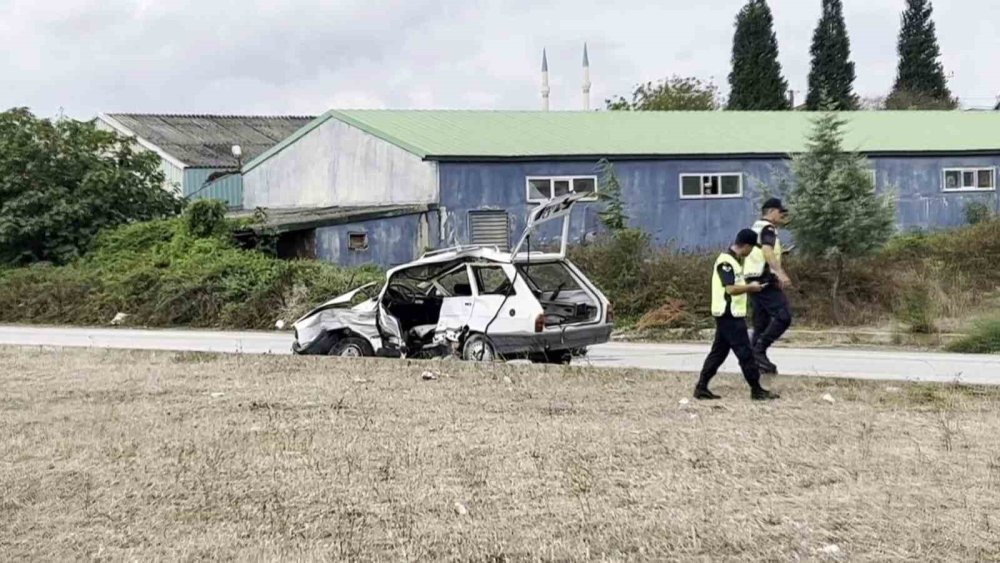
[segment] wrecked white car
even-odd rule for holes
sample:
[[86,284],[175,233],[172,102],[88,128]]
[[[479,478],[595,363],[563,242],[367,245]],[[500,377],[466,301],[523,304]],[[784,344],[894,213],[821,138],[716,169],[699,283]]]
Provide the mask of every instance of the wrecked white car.
[[[592,345],[608,342],[614,324],[611,302],[566,257],[571,207],[583,195],[570,195],[550,201],[532,211],[523,238],[511,253],[492,247],[459,247],[431,252],[416,261],[390,270],[383,287],[371,283],[324,303],[295,322],[294,353],[303,354],[429,358],[456,355],[466,360],[527,359],[537,362],[566,363]],[[558,253],[530,252],[531,235],[540,223],[562,218],[562,242]]]

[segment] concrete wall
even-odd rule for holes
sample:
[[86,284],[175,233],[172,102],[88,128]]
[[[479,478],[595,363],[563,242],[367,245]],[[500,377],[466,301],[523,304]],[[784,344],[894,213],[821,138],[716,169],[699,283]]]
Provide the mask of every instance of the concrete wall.
[[[615,163],[632,225],[648,232],[656,243],[692,250],[719,247],[729,242],[737,230],[752,223],[759,211],[761,186],[776,186],[778,178],[788,176],[788,160],[748,160],[623,161]],[[479,209],[507,209],[512,219],[512,245],[519,238],[527,213],[535,204],[527,202],[525,180],[527,176],[595,175],[595,164],[586,162],[540,162],[532,163],[440,163],[441,205],[459,241],[468,243],[468,211]],[[946,193],[942,191],[942,169],[954,167],[998,167],[1000,163],[999,153],[996,157],[875,158],[870,160],[877,173],[877,190],[896,189],[899,197],[898,223],[901,229],[954,227],[964,223],[963,207],[970,201],[983,201],[1000,210],[996,191],[977,193]],[[680,199],[680,173],[738,172],[743,174],[743,197],[729,199]],[[577,239],[600,228],[597,212],[601,204],[581,204],[573,213],[573,235]],[[554,226],[535,239],[540,243],[557,235]]]
[[241,208],[243,201],[243,180],[241,175],[235,174],[216,180],[207,186],[204,184],[209,175],[219,170],[210,168],[187,168],[184,172],[183,195],[194,200],[203,199],[216,199],[224,201],[231,208]]
[[246,173],[244,179],[244,200],[246,208],[267,207],[335,206],[433,203],[437,201],[437,166],[393,145],[337,120],[330,119],[266,161]]
[[[316,229],[316,258],[346,266],[358,266],[372,264],[386,268],[409,262],[417,258],[428,248],[438,247],[438,218],[436,212],[424,213]],[[348,242],[350,233],[366,233],[368,237],[368,251],[353,251],[349,249]]]

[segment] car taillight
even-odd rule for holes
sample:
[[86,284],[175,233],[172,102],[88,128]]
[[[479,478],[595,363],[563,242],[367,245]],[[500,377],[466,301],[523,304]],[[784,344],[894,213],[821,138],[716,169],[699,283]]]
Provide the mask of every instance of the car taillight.
[[543,332],[545,325],[545,318],[544,314],[539,314],[536,318],[534,328],[536,333]]
[[609,325],[614,322],[614,307],[612,303],[609,303],[607,307],[606,317],[606,321]]

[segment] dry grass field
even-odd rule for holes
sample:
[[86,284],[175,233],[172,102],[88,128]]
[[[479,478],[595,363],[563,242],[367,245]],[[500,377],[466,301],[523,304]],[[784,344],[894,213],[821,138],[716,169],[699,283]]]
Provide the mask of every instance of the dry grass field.
[[[680,404],[692,387],[693,375],[581,369],[380,361],[343,362],[325,358],[253,357],[0,348],[0,559],[227,559],[520,561],[525,560],[996,560],[1000,555],[1000,390],[784,378],[769,383],[787,398],[772,404],[754,404],[740,379],[721,375],[715,389],[726,397],[716,404]],[[436,381],[420,377],[430,367],[441,373]]]

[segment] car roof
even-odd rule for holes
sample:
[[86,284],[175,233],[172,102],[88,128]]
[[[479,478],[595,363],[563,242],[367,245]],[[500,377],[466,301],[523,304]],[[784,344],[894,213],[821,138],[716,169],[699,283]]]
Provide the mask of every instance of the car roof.
[[388,278],[400,271],[418,267],[462,260],[476,260],[503,264],[535,262],[549,262],[563,260],[564,258],[557,254],[533,252],[529,255],[525,253],[520,253],[515,256],[494,246],[467,246],[438,250],[426,253],[420,258],[414,261],[394,267],[388,271]]

